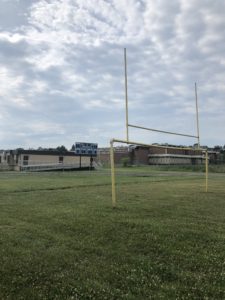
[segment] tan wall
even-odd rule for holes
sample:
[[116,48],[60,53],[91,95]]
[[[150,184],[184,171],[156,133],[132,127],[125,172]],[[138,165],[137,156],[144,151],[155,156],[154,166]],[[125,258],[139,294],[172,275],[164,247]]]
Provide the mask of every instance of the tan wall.
[[[80,157],[78,156],[64,156],[63,163],[66,164],[80,164]],[[85,157],[87,156],[82,156],[81,159],[81,163],[82,167],[84,165],[90,165],[90,158],[89,156]]]
[[30,164],[51,163],[58,163],[59,159],[59,157],[58,156],[46,155],[42,155],[26,154],[21,154],[20,157],[20,161],[22,165],[23,163],[24,156],[28,156],[29,158],[28,163]]
[[[19,160],[19,164],[22,165],[23,163],[24,156],[29,156],[28,164],[30,165],[35,164],[33,165],[40,164],[55,164],[59,163],[59,156],[55,155],[44,155],[28,154],[30,155],[21,154]],[[77,164],[77,166],[80,162],[80,157],[78,156],[65,156],[61,155],[64,157],[63,162],[65,164]],[[81,157],[81,165],[88,164],[89,166],[90,162],[90,157]]]

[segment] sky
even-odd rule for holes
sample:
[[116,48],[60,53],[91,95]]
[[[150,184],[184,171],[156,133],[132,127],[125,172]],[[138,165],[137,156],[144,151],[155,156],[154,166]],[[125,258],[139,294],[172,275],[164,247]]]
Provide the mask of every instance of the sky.
[[[201,145],[225,145],[225,1],[221,0],[55,0],[0,0],[0,149],[51,147],[63,145],[70,149],[74,142],[95,142],[101,147],[107,147],[111,138],[126,139],[124,80],[124,48],[127,48],[127,68],[129,123],[144,127],[193,135],[197,135],[194,85],[197,81],[198,93],[200,140]],[[149,144],[154,143],[166,143],[180,145],[192,145],[196,143],[196,139],[129,128],[130,140]]]

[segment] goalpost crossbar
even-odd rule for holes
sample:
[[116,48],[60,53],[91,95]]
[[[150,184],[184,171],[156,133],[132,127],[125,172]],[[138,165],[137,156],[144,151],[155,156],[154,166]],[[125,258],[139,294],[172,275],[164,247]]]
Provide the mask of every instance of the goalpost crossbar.
[[172,149],[189,150],[193,150],[206,151],[206,149],[200,148],[194,149],[191,147],[175,146],[163,145],[147,144],[145,143],[132,141],[126,140],[117,139],[113,138],[114,139],[111,139],[110,143],[114,143],[115,142],[128,144],[132,145],[136,145],[150,147],[159,148],[168,149]]

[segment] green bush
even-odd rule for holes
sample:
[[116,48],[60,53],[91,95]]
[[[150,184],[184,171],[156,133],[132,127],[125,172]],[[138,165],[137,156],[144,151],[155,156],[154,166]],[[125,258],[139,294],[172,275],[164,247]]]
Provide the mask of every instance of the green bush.
[[121,159],[122,165],[124,167],[128,167],[130,162],[129,158],[127,157]]

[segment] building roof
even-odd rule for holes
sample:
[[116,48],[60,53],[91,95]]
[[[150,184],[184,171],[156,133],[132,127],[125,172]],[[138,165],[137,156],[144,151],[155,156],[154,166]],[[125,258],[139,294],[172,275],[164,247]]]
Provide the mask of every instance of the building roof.
[[19,149],[17,150],[12,150],[12,153],[16,155],[22,154],[29,155],[44,155],[61,156],[95,156],[97,155],[83,154],[76,154],[75,152],[71,151],[67,151],[49,150],[27,150]]

